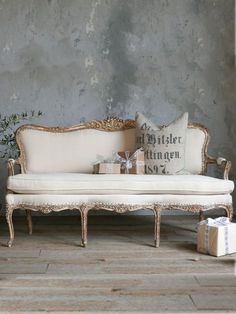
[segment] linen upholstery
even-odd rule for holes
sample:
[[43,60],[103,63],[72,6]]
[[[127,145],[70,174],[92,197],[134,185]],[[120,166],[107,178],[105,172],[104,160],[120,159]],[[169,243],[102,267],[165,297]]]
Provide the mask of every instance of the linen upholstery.
[[[66,132],[51,132],[43,130],[31,129],[23,129],[18,135],[23,147],[26,159],[26,173],[68,172],[93,173],[93,164],[100,158],[107,158],[111,157],[113,151],[123,151],[127,150],[134,151],[136,139],[135,129],[109,132],[110,131],[102,131],[94,129],[83,129]],[[186,135],[185,169],[193,174],[197,174],[202,173],[204,162],[203,146],[205,142],[205,135],[204,131],[198,128],[192,128],[188,127]]]
[[202,130],[198,128],[192,128],[188,127],[187,130],[186,136],[185,153],[185,170],[189,171],[191,174],[195,174],[204,173],[204,168],[205,164],[203,147],[206,139],[206,135],[203,130]]
[[85,129],[68,132],[59,133],[30,129],[31,130],[26,129],[22,131],[21,137],[21,141],[24,146],[26,157],[27,173],[34,172],[68,172],[93,173],[93,165],[100,159],[111,158],[113,150],[114,151],[134,150],[135,146],[134,135],[133,130],[128,130],[112,132],[108,132],[92,129]]
[[185,169],[185,151],[186,133],[188,122],[188,114],[187,112],[183,114],[178,118],[166,126],[160,126],[156,125],[140,112],[136,112],[136,148],[144,147],[145,163],[145,172],[149,174],[175,174],[179,173]]
[[216,195],[168,195],[162,194],[156,195],[152,194],[146,195],[55,195],[51,195],[43,194],[39,195],[25,194],[8,194],[6,197],[7,204],[12,205],[17,207],[17,204],[23,204],[31,206],[32,210],[34,205],[37,206],[48,204],[48,205],[52,205],[65,206],[65,210],[67,205],[80,204],[88,203],[88,204],[100,202],[100,203],[115,204],[130,204],[134,205],[138,204],[145,205],[149,204],[172,205],[179,205],[179,209],[183,205],[194,205],[213,206],[217,204],[232,204],[232,198],[230,194]]
[[123,174],[104,174],[106,175],[92,174],[64,173],[53,173],[49,174],[19,174],[8,178],[7,188],[17,193],[34,194],[108,194],[134,194],[178,194],[207,195],[228,194],[232,192],[234,188],[234,182],[229,180],[224,180],[202,175],[145,175]]

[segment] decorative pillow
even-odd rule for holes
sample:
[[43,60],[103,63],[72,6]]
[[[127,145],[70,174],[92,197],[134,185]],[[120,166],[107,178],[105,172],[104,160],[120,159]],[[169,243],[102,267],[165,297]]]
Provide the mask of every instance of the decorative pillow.
[[157,126],[141,113],[137,111],[136,116],[136,144],[137,148],[143,147],[145,156],[145,173],[152,174],[176,174],[184,170],[185,166],[185,144],[186,132],[188,124],[188,114],[187,112],[183,114],[178,118],[167,126]]

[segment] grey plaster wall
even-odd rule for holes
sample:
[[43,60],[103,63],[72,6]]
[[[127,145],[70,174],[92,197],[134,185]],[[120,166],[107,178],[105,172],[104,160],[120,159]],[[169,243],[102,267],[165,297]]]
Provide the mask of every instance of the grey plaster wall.
[[[87,119],[102,118],[108,115],[114,115],[125,118],[133,118],[136,111],[140,110],[159,123],[169,122],[184,111],[189,111],[191,121],[201,122],[209,127],[212,137],[210,148],[211,153],[225,156],[234,162],[236,158],[236,105],[236,78],[234,62],[234,0],[0,0],[0,113],[7,114],[29,110],[42,110],[45,114],[39,123],[51,125],[71,125]],[[3,188],[6,172],[1,164],[1,185]],[[233,178],[236,173],[236,166],[233,165]]]

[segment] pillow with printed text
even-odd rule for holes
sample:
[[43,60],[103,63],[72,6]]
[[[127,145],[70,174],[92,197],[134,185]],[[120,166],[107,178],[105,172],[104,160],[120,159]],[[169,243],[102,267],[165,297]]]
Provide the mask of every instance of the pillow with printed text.
[[137,111],[136,116],[136,147],[138,148],[143,147],[145,156],[145,173],[150,174],[179,174],[185,169],[185,142],[188,123],[188,114],[187,112],[183,114],[178,118],[166,126],[158,126],[151,121],[141,113]]

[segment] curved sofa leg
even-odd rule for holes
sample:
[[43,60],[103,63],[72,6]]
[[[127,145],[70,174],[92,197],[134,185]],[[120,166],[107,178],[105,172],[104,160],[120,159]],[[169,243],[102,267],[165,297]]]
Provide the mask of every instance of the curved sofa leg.
[[227,216],[232,222],[233,216],[233,205],[231,204],[230,205],[226,205],[224,208]]
[[26,210],[26,214],[28,227],[28,231],[29,235],[32,235],[33,230],[32,217],[31,212],[30,210]]
[[154,210],[153,208],[155,220],[154,235],[154,245],[156,248],[159,247],[160,243],[160,230],[161,214],[161,207],[159,206],[154,206]]
[[87,218],[88,214],[88,210],[86,206],[84,204],[83,207],[82,205],[80,209],[81,217],[81,245],[82,247],[86,247],[87,243],[87,223],[88,219]]
[[204,212],[201,210],[200,209],[199,216],[199,221],[203,221],[204,219]]
[[8,205],[6,209],[6,219],[8,224],[10,237],[9,236],[9,240],[7,246],[10,247],[12,246],[14,239],[14,228],[12,219],[12,215],[14,210],[14,207]]

